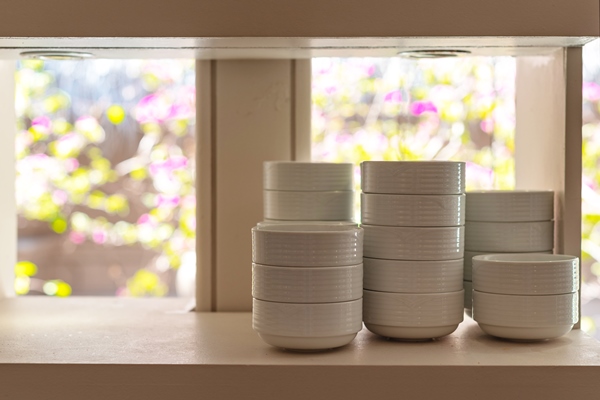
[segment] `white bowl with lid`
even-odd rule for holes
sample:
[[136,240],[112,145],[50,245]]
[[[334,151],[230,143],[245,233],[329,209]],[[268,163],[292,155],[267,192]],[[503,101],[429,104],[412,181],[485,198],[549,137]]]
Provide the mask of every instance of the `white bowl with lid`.
[[463,285],[463,260],[421,261],[410,261],[364,258],[364,288],[372,291],[407,293],[435,293],[459,291]]
[[398,194],[437,194],[444,195],[465,193],[465,163],[449,161],[366,161],[361,164],[361,184],[363,193]]
[[265,190],[263,195],[264,207],[264,218],[271,220],[304,220],[327,221],[352,221],[354,210],[354,192],[350,191],[279,191]]
[[288,191],[350,191],[354,190],[353,176],[354,165],[350,163],[332,163],[310,162],[284,161],[271,161],[263,163],[263,188],[267,190]]
[[477,321],[482,330],[490,335],[508,339],[521,340],[541,340],[550,339],[562,336],[571,330],[574,324],[578,322],[578,292],[565,294],[533,296],[525,295],[511,295],[486,293],[473,290],[473,319]]
[[[482,252],[466,250],[464,252],[464,281],[472,281],[472,258],[476,256],[482,255],[493,254],[511,254],[513,253],[491,252]],[[547,250],[549,251],[545,251],[530,253],[517,253],[520,254],[552,254],[552,250]]]
[[545,221],[554,219],[554,191],[514,190],[513,191],[493,190],[489,191],[472,191],[466,193],[468,206],[466,212],[466,218],[468,221],[505,222],[522,222]]
[[366,327],[372,332],[387,337],[406,340],[424,340],[441,337],[452,333],[463,320],[464,295],[463,290],[441,293],[393,293],[365,290],[363,297],[363,317]]
[[252,229],[252,248],[253,262],[258,264],[287,267],[324,267],[358,265],[362,263],[363,253],[363,229],[352,225],[310,224],[263,224]]
[[347,302],[312,304],[280,303],[253,299],[253,328],[265,342],[273,346],[296,350],[323,350],[343,346],[351,342],[362,327],[362,299]]
[[318,303],[339,302],[355,300],[362,298],[363,280],[363,265],[332,267],[283,267],[252,264],[252,296],[256,299],[275,302],[298,303]]
[[463,258],[464,236],[464,227],[396,227],[369,225],[361,225],[364,230],[364,257],[397,260],[454,260]]
[[548,295],[572,293],[579,290],[579,259],[573,256],[553,254],[528,254],[519,253],[515,254],[492,254],[473,257],[473,288],[478,291],[487,293],[521,295]]
[[363,224],[391,226],[459,226],[465,223],[465,195],[398,195],[361,193],[361,219]]
[[548,251],[553,249],[554,237],[554,225],[553,221],[532,222],[484,222],[466,221],[465,226],[465,250],[493,253],[496,252],[531,252]]

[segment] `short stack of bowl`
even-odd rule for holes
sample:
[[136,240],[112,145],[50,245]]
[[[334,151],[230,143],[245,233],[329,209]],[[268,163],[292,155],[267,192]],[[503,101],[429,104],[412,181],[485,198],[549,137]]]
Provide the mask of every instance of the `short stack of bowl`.
[[497,337],[515,340],[541,340],[559,337],[567,333],[578,320],[579,261],[577,257],[563,255],[541,254],[521,254],[501,254],[481,255],[473,258],[473,317],[484,332]]
[[511,191],[473,191],[466,194],[465,252],[464,263],[465,313],[472,316],[472,258],[477,255],[507,253],[552,253],[554,236],[554,225],[553,221],[554,211],[554,193],[550,191]]
[[351,221],[353,217],[354,204],[353,165],[349,163],[323,163],[301,162],[271,161],[263,164],[264,214],[265,221]]
[[465,165],[461,162],[362,162],[362,188],[361,215],[365,238],[364,251],[364,299],[363,316],[366,327],[374,333],[387,337],[405,340],[425,340],[444,336],[453,332],[463,320],[463,290],[462,279],[465,208],[464,179]]
[[252,229],[253,277],[252,287],[253,303],[253,328],[266,343],[278,347],[295,350],[320,350],[338,347],[348,344],[362,328],[363,231],[354,224],[282,224],[262,223]]

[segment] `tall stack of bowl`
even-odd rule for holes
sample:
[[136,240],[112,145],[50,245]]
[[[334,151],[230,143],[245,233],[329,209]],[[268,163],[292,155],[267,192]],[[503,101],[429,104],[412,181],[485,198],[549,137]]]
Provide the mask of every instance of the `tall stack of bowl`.
[[263,223],[252,229],[253,277],[252,289],[253,301],[253,327],[265,342],[276,347],[298,350],[320,350],[338,347],[348,344],[362,328],[363,230],[350,224],[279,224]]
[[424,340],[444,336],[453,332],[463,319],[463,289],[462,280],[465,206],[464,183],[465,165],[461,162],[362,162],[362,191],[361,214],[364,233],[364,298],[363,317],[366,327],[372,332],[388,337],[406,340]]
[[465,233],[464,279],[465,297],[465,310],[468,315],[472,316],[472,258],[479,255],[503,253],[552,253],[554,236],[554,225],[553,221],[554,211],[554,193],[550,191],[475,191],[467,193],[467,199]]
[[264,216],[265,221],[351,221],[353,217],[354,202],[353,171],[353,165],[349,163],[323,163],[272,161],[263,164]]
[[556,338],[568,332],[578,320],[579,263],[577,257],[562,255],[517,253],[519,254],[497,254],[474,256],[473,261],[473,317],[485,333],[502,338],[517,340],[540,340]]

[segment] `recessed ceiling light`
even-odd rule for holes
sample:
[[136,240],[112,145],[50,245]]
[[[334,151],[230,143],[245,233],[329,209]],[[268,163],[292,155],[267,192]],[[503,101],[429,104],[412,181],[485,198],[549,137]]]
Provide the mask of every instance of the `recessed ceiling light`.
[[28,51],[20,53],[21,57],[34,59],[45,60],[79,60],[92,58],[93,54],[89,53],[73,51],[47,50],[42,50],[38,51]]
[[401,51],[398,55],[402,57],[417,59],[438,58],[456,57],[471,54],[471,52],[467,50],[447,49],[430,49],[426,50],[419,50]]

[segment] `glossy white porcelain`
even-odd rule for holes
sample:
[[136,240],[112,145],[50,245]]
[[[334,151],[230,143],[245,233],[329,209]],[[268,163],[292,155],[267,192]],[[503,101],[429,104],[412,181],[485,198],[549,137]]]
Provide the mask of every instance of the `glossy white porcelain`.
[[578,293],[539,296],[509,295],[484,293],[473,289],[473,319],[479,323],[495,326],[530,328],[552,327],[566,325],[572,325],[578,322]]
[[363,265],[332,267],[287,267],[269,266],[258,264],[252,264],[252,297],[262,300],[276,302],[299,303],[321,303],[351,301],[362,298],[363,280]]
[[324,337],[299,337],[276,335],[258,332],[258,335],[264,342],[272,346],[290,350],[301,351],[316,351],[332,349],[347,345],[356,337],[357,333]]
[[265,301],[253,299],[253,329],[260,334],[291,337],[306,337],[319,338],[336,337],[355,334],[362,329],[362,299],[346,302],[311,304],[282,303]]
[[572,330],[574,324],[564,324],[546,327],[512,327],[492,325],[484,323],[479,323],[479,327],[486,333],[493,336],[505,339],[520,341],[538,341],[558,338],[566,334]]
[[364,288],[372,291],[407,293],[434,293],[458,291],[462,289],[463,283],[463,259],[436,261],[408,261],[364,258]]
[[290,191],[354,191],[353,174],[354,165],[350,163],[330,163],[308,162],[280,161],[271,161],[263,163],[263,188],[267,190]]
[[454,260],[463,258],[464,236],[464,227],[395,227],[368,225],[361,225],[364,230],[364,257],[397,260]]
[[385,325],[369,323],[365,323],[366,328],[373,333],[389,338],[405,341],[424,341],[443,337],[452,333],[457,329],[459,324],[454,324],[446,326],[432,327],[418,327],[396,326]]
[[466,212],[466,219],[469,221],[523,222],[542,221],[548,221],[554,218],[554,191],[473,191],[466,194],[468,206]]
[[[493,253],[487,252],[481,252],[465,250],[464,253],[464,281],[472,281],[472,258],[479,255],[494,254],[511,254],[513,253],[491,252]],[[531,253],[517,253],[520,254],[552,254],[551,250],[539,252]]]
[[396,194],[462,194],[465,190],[465,162],[437,161],[366,161],[361,164],[361,173],[362,177],[361,184],[363,193]]
[[554,231],[554,224],[552,221],[536,222],[477,222],[467,221],[465,224],[465,250],[493,253],[496,252],[531,252],[548,251],[553,249]]
[[362,193],[361,198],[361,220],[363,224],[391,226],[410,226],[414,227],[425,226],[441,227],[446,226],[459,226],[465,223],[465,195],[404,195],[372,194]]
[[264,265],[302,267],[323,267],[357,265],[362,263],[363,253],[363,229],[353,226],[309,224],[266,224],[252,229],[252,244],[253,262]]
[[399,339],[414,340],[424,340],[444,336],[454,331],[463,318],[463,309],[464,295],[463,290],[443,293],[424,293],[414,294],[381,292],[365,290],[363,300],[363,317],[366,327],[373,332],[385,336]]
[[313,225],[338,226],[344,226],[357,227],[361,226],[357,223],[352,221],[293,221],[268,220],[268,219],[258,223],[256,227],[266,227],[274,225]]
[[573,256],[550,254],[528,254],[518,253],[516,254],[501,254],[481,255],[473,258],[473,288],[481,292],[501,294],[530,295],[547,295],[571,293],[579,291],[579,259]]
[[272,220],[343,221],[351,221],[353,217],[354,197],[354,192],[350,191],[333,191],[311,192],[307,191],[301,192],[264,190],[264,218]]

